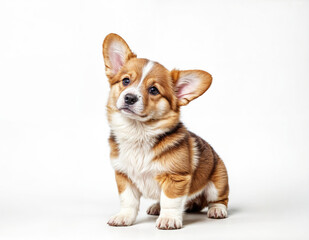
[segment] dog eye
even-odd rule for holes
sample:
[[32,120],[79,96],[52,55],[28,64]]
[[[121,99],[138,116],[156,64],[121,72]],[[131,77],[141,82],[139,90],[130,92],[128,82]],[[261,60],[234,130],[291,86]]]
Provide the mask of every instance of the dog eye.
[[122,81],[123,86],[128,86],[130,83],[130,79],[128,78],[124,78]]
[[151,95],[158,95],[159,93],[158,89],[155,87],[153,86],[148,89],[150,90],[148,90]]

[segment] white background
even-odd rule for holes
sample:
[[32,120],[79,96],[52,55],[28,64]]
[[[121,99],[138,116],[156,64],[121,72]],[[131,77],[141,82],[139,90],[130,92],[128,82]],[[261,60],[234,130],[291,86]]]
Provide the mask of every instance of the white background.
[[[309,239],[309,212],[309,125],[309,1],[195,1],[165,0],[131,1],[29,1],[1,0],[0,5],[0,234],[0,239],[148,239],[156,238],[233,239]],[[178,231],[160,231],[155,229],[155,217],[146,216],[145,211],[151,201],[143,199],[136,225],[126,228],[113,228],[106,225],[109,217],[119,210],[118,197],[112,169],[110,165],[107,139],[109,132],[105,110],[108,90],[101,50],[103,38],[110,32],[119,33],[139,56],[158,61],[170,69],[203,69],[211,73],[214,79],[211,88],[201,97],[182,109],[182,119],[188,128],[206,139],[216,150],[227,164],[230,180],[230,217],[224,220],[211,220],[206,218],[205,213],[185,216],[185,227]]]

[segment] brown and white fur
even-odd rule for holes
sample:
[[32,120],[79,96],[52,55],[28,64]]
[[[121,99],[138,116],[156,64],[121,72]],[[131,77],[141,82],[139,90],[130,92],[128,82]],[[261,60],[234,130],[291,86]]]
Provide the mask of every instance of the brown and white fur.
[[182,227],[182,216],[184,211],[190,212],[199,211],[208,206],[207,216],[211,218],[227,218],[227,209],[229,189],[227,172],[224,163],[210,145],[200,137],[189,131],[180,121],[180,107],[186,105],[192,100],[203,94],[211,86],[212,78],[210,74],[201,70],[190,70],[184,71],[174,70],[170,71],[158,63],[150,60],[136,57],[127,44],[121,37],[115,34],[108,34],[103,43],[103,52],[106,73],[110,86],[110,92],[107,105],[108,120],[111,130],[109,141],[111,150],[110,155],[112,165],[115,171],[115,176],[120,197],[121,209],[119,213],[109,219],[108,224],[112,226],[128,226],[134,223],[139,209],[140,197],[150,198],[158,201],[148,209],[147,213],[153,215],[159,215],[155,225],[160,229],[177,229]]

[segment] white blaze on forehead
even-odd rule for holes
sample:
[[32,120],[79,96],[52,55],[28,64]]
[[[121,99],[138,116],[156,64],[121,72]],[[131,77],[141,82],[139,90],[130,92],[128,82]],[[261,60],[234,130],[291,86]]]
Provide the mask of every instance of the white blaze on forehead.
[[143,81],[146,77],[153,67],[154,66],[154,62],[152,61],[148,61],[146,65],[144,65],[142,72],[142,76],[138,85],[138,89],[140,87]]

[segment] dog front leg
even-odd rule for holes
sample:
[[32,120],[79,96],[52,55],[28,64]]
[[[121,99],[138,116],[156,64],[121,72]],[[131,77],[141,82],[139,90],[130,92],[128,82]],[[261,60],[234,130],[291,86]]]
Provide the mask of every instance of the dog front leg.
[[140,201],[140,198],[141,194],[136,187],[125,174],[117,172],[116,173],[115,175],[119,194],[121,208],[119,213],[111,217],[108,223],[111,226],[127,226],[132,225],[135,221],[138,213]]
[[157,178],[161,186],[161,190],[160,203],[161,209],[159,217],[156,222],[157,228],[166,230],[169,229],[178,229],[182,227],[182,218],[184,207],[187,197],[188,190],[191,177],[187,175],[165,175],[159,176]]

